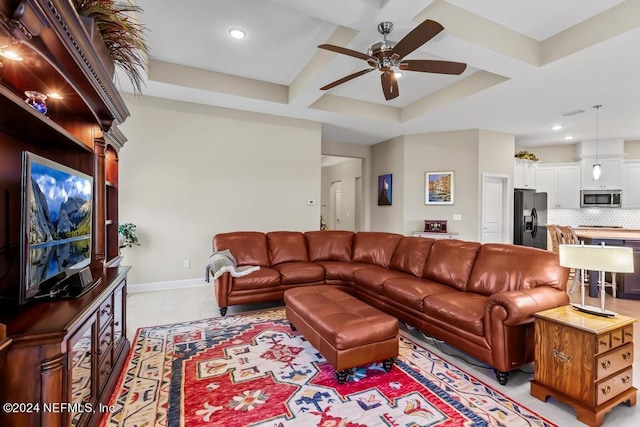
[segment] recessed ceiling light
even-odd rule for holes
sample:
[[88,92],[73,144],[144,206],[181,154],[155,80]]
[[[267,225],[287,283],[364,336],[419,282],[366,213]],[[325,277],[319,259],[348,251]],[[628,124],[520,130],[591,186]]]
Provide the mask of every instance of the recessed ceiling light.
[[568,135],[564,137],[564,140],[572,140],[573,138],[573,136],[569,135]]
[[236,39],[244,39],[246,36],[246,32],[243,30],[239,28],[233,28],[229,29],[229,35],[232,37]]
[[554,125],[552,128],[553,131],[557,131],[562,129],[564,128],[560,125]]

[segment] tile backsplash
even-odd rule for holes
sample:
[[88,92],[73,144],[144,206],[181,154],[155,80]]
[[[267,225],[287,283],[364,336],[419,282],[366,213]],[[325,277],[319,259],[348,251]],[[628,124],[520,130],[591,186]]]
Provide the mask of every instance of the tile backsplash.
[[547,212],[547,223],[551,224],[566,225],[574,227],[583,225],[590,226],[622,226],[623,228],[640,229],[640,210],[609,208],[586,208],[582,209],[549,209]]

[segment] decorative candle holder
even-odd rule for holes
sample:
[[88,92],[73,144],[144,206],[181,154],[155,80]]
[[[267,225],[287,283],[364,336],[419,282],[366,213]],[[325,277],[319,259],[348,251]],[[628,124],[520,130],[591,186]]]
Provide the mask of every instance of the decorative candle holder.
[[27,97],[24,101],[31,106],[39,112],[45,115],[47,111],[47,107],[46,102],[47,97],[46,95],[36,91],[26,91],[24,92]]

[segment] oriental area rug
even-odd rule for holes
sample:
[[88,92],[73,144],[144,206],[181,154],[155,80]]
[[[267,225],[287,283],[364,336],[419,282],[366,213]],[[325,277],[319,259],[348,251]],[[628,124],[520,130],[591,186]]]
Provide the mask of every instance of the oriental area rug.
[[379,362],[354,369],[344,385],[339,385],[329,364],[299,333],[290,330],[283,307],[264,311],[139,329],[125,368],[111,402],[115,410],[102,420],[102,426],[244,426],[282,427],[289,426],[351,427],[372,426],[554,426],[549,422],[416,343],[401,330],[399,356],[388,374]]

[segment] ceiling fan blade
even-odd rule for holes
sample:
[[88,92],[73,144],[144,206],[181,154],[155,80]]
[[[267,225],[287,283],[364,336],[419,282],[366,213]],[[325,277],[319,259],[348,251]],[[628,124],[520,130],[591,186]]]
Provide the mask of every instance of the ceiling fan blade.
[[432,20],[427,19],[411,31],[402,39],[398,42],[392,50],[390,55],[392,59],[396,60],[404,57],[434,37],[444,29],[442,25]]
[[403,70],[433,73],[443,74],[460,75],[465,71],[467,64],[463,63],[449,61],[427,60],[407,60],[400,63],[399,68]]
[[350,56],[365,60],[366,61],[370,60],[377,61],[376,59],[366,54],[356,51],[342,47],[329,44],[324,44],[317,46],[319,48]]
[[365,69],[347,76],[335,81],[320,88],[320,90],[327,90],[353,79],[365,74],[369,72],[375,70],[372,68],[370,69]]
[[399,94],[397,80],[393,72],[389,71],[386,71],[381,74],[381,80],[383,92],[386,100],[390,100],[396,98]]

